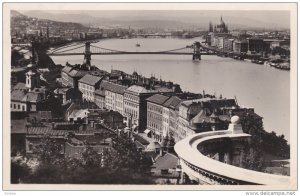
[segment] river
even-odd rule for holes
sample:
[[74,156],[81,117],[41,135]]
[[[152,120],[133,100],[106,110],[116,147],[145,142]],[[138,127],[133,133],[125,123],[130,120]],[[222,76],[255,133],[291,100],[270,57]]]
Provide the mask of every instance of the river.
[[[136,71],[141,74],[149,77],[152,73],[156,77],[168,81],[172,81],[181,85],[181,89],[195,92],[202,93],[204,89],[206,93],[220,95],[227,98],[234,98],[235,95],[240,106],[255,107],[255,112],[259,115],[263,117],[264,127],[267,131],[274,131],[278,134],[284,134],[286,138],[289,142],[290,132],[290,72],[272,68],[262,65],[254,64],[250,62],[237,60],[215,56],[202,56],[202,61],[193,61],[192,56],[186,55],[114,55],[96,56],[92,56],[92,64],[97,66],[101,69],[109,71],[112,69],[118,69],[130,73]],[[124,51],[160,51],[174,49],[184,47],[192,44],[195,40],[202,41],[198,38],[193,39],[159,38],[137,38],[133,39],[117,39],[103,40],[97,43],[91,44],[105,48]],[[54,56],[52,58],[56,64],[65,64],[67,60],[70,64],[83,63],[83,56]],[[141,47],[135,47],[138,42]]]

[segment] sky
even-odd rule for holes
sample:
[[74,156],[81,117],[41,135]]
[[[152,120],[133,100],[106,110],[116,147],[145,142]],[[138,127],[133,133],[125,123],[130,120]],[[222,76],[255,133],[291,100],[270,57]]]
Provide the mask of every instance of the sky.
[[[253,27],[256,25],[259,27],[269,27],[290,28],[290,15],[289,11],[246,11],[245,10],[241,11],[235,10],[237,11],[222,10],[224,11],[216,10],[218,11],[198,10],[191,11],[181,10],[174,11],[166,10],[167,11],[159,10],[155,11],[147,10],[130,10],[124,11],[104,10],[106,11],[101,10],[81,11],[82,10],[66,11],[50,11],[48,10],[43,12],[57,18],[59,14],[60,15],[73,14],[87,16],[87,15],[94,18],[103,18],[122,21],[143,20],[174,20],[179,22],[194,23],[200,23],[212,21],[214,23],[219,22],[221,15],[225,21],[229,24],[233,24],[249,26]],[[35,11],[24,12],[27,13],[32,13]],[[66,18],[63,20],[67,20]]]
[[[193,17],[219,17],[222,15],[224,18],[229,17],[242,17],[246,19],[258,20],[259,21],[274,23],[289,23],[290,19],[290,13],[287,11],[230,11],[226,10],[222,11],[203,11],[199,10],[191,11],[152,11],[148,10],[136,11],[137,10],[129,11],[105,11],[67,11],[68,12],[74,14],[87,14],[95,17],[116,18],[129,17],[152,18],[167,17],[171,18],[174,17],[178,18],[180,17],[184,18]],[[52,13],[66,13],[66,11],[47,11],[47,12]]]

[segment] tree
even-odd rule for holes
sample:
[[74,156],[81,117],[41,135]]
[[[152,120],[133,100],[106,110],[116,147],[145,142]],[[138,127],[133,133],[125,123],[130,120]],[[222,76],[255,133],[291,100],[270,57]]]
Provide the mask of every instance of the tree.
[[38,157],[38,160],[43,164],[47,165],[52,164],[56,164],[61,162],[62,160],[62,152],[63,148],[61,144],[59,143],[58,143],[57,139],[52,138],[49,136],[44,136],[41,140],[41,142],[34,148],[33,153],[34,154]]
[[31,170],[30,169],[24,161],[23,159],[13,159],[12,157],[11,162],[11,183],[14,184],[20,183],[24,181],[28,176],[29,175]]
[[248,169],[262,172],[264,167],[263,160],[262,156],[261,151],[258,150],[253,148],[246,148],[242,155],[242,167]]
[[60,183],[81,184],[152,184],[153,182],[150,176],[150,171],[152,163],[151,159],[147,157],[142,153],[138,151],[133,141],[125,134],[121,134],[120,136],[113,138],[113,144],[112,148],[104,148],[102,152],[96,151],[93,147],[89,146],[82,152],[80,158],[73,158],[61,156],[61,145],[55,140],[48,137],[43,138],[42,142],[38,145],[34,151],[36,156],[40,163],[36,170],[31,173],[26,179],[25,183],[51,183],[56,184]]
[[275,132],[266,132],[263,127],[262,119],[258,118],[257,118],[255,114],[254,114],[249,113],[242,116],[241,117],[241,122],[244,132],[249,133],[251,136],[250,147],[248,147],[254,149],[253,150],[257,156],[263,156],[263,153],[267,153],[284,158],[289,158],[290,154],[290,147],[285,139],[283,135],[277,136]]

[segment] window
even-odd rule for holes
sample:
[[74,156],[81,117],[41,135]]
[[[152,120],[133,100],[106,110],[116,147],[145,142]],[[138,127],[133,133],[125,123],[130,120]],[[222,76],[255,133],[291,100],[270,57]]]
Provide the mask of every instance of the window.
[[18,109],[20,109],[20,105],[18,103]]
[[16,104],[14,104],[14,109],[16,109]]

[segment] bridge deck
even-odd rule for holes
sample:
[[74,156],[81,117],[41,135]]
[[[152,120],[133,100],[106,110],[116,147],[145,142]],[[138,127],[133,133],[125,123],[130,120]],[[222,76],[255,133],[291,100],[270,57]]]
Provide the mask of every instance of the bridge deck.
[[[193,55],[193,53],[174,52],[115,52],[113,53],[91,53],[91,55],[131,55],[148,54],[152,55],[151,54],[155,55],[159,54],[164,55]],[[84,55],[84,53],[48,53],[49,56],[67,56],[80,55]],[[199,53],[202,55],[212,55],[214,54],[206,53]]]

